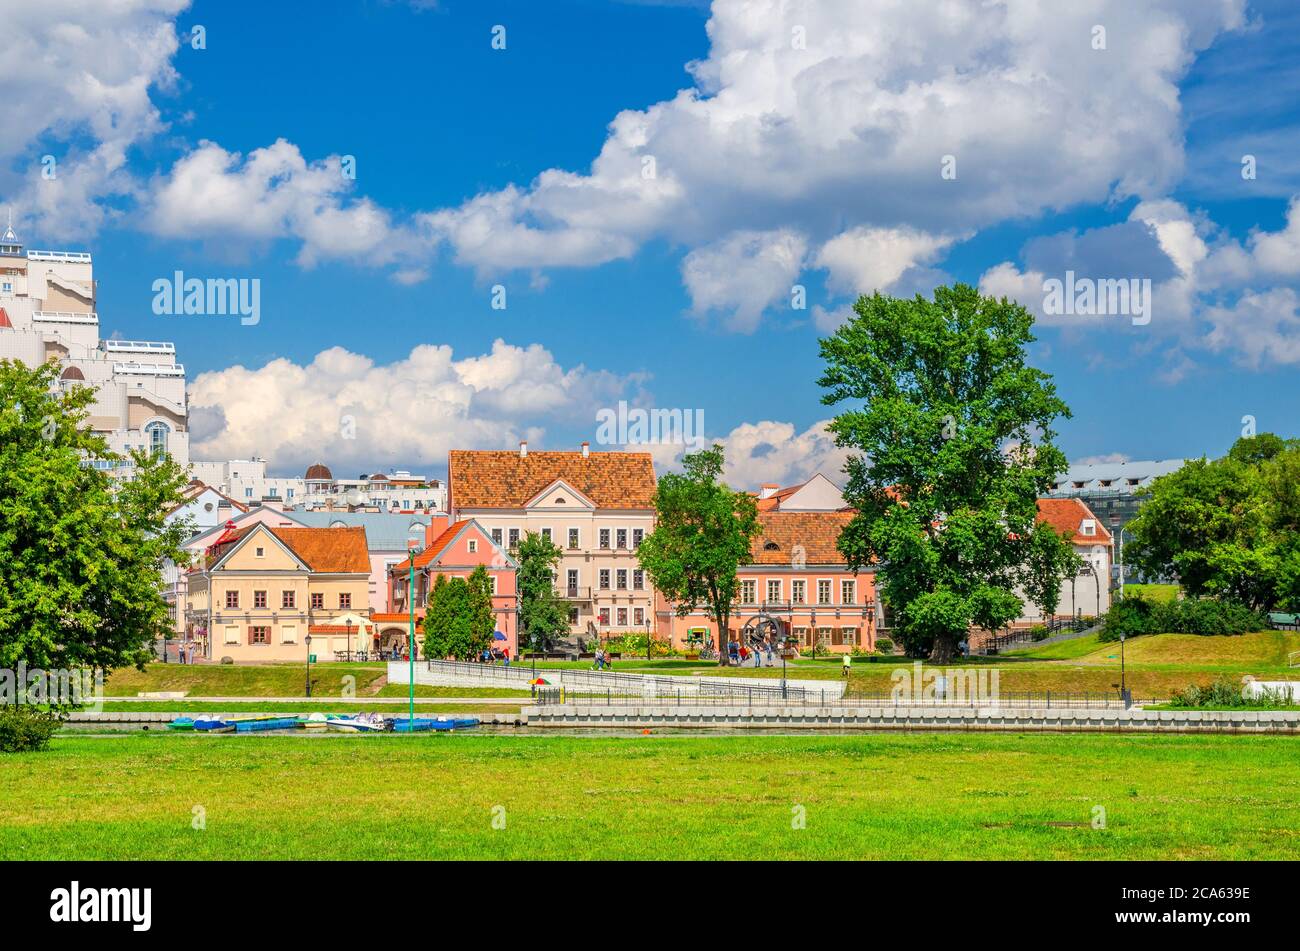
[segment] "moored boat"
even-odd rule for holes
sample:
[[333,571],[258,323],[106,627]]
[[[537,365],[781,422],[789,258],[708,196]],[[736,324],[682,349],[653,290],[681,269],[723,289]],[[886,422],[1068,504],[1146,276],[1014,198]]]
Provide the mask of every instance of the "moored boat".
[[235,721],[236,732],[260,732],[274,730],[296,729],[300,725],[297,717],[281,717],[261,719]]

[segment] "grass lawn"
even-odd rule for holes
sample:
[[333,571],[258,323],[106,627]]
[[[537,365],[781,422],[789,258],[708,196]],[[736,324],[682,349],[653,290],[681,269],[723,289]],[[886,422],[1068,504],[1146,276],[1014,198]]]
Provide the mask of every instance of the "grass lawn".
[[[231,665],[191,665],[152,663],[142,672],[130,667],[114,671],[104,684],[107,696],[135,697],[139,692],[166,692],[183,691],[192,698],[212,697],[305,696],[306,669],[304,664]],[[343,697],[346,689],[353,689],[353,696],[406,697],[409,689],[406,684],[387,684],[387,665],[327,662],[312,665],[312,696]],[[416,685],[416,696],[426,698],[449,697],[528,696],[528,691],[486,687],[451,687]]]
[[1139,596],[1150,601],[1172,601],[1178,596],[1179,586],[1175,584],[1143,584],[1125,583],[1125,597]]
[[[0,859],[456,858],[923,859],[1294,859],[1300,856],[1300,782],[1294,738],[1261,736],[959,735],[541,737],[468,734],[358,737],[212,737],[151,733],[107,738],[59,736],[48,753],[0,756]],[[1098,806],[1105,810],[1105,828],[1093,828]]]
[[[346,713],[369,712],[390,716],[404,716],[409,707],[398,704],[360,704],[327,699],[318,704],[266,701],[214,701],[210,700],[156,701],[126,701],[106,703],[103,708],[105,712],[172,712],[188,714],[209,712],[230,713],[286,712],[303,715],[319,711],[325,713]],[[429,703],[416,700],[415,708],[417,713],[482,712],[518,712],[522,703]]]

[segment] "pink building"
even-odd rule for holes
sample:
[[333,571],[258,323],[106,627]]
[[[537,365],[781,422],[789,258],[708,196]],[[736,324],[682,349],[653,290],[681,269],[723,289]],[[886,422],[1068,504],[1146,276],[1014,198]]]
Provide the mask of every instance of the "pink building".
[[[802,650],[818,644],[835,653],[874,649],[878,630],[873,569],[850,570],[836,545],[840,532],[853,516],[836,487],[820,474],[802,485],[783,489],[765,484],[757,497],[760,531],[751,544],[751,563],[740,568],[738,575],[739,589],[730,620],[728,640],[739,640],[743,630],[753,629],[760,620],[771,620],[781,637],[792,639]],[[679,617],[667,603],[659,613],[659,633],[680,649],[698,647],[706,638],[718,645],[716,624],[700,609]]]
[[[429,594],[438,576],[467,578],[479,565],[486,569],[493,586],[493,605],[496,618],[496,629],[506,640],[494,642],[496,647],[509,650],[512,657],[518,656],[516,562],[476,520],[466,519],[444,527],[440,520],[429,526],[425,547],[415,557],[415,599],[416,637],[420,637],[419,626]],[[393,565],[389,571],[387,611],[372,616],[382,648],[405,645],[410,621],[407,597],[410,584],[410,563],[406,561]]]

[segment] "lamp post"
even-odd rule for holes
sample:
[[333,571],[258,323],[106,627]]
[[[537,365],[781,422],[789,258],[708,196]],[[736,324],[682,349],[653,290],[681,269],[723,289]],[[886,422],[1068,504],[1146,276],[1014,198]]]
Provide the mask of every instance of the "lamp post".
[[1121,632],[1119,638],[1121,645],[1121,698],[1127,708],[1128,705],[1126,687],[1125,668],[1125,660],[1124,645],[1126,638],[1126,633]]
[[311,698],[311,677],[310,673],[311,659],[311,643],[312,639],[310,634],[307,634],[304,641],[307,653],[306,668],[306,697]]
[[345,649],[345,659],[350,662],[352,659],[352,647],[351,634],[353,623],[349,620],[346,625],[347,629],[347,637]]
[[414,561],[417,554],[413,546],[409,551],[409,578],[408,597],[409,617],[408,660],[409,664],[408,675],[409,726],[414,730],[414,658],[415,632],[414,609]]

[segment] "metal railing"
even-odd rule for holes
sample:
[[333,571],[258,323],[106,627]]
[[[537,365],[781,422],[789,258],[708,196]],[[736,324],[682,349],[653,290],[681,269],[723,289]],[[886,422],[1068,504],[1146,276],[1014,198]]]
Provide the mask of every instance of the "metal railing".
[[537,705],[684,706],[713,705],[770,705],[836,707],[900,707],[950,710],[971,709],[1077,709],[1120,710],[1130,706],[1160,702],[1154,699],[1132,699],[1127,706],[1117,692],[999,691],[990,696],[910,699],[887,691],[854,692],[841,697],[831,697],[792,687],[787,697],[752,696],[699,693],[685,689],[657,691],[654,696],[625,694],[613,690],[597,691],[570,688],[564,685],[538,685],[532,699]]

